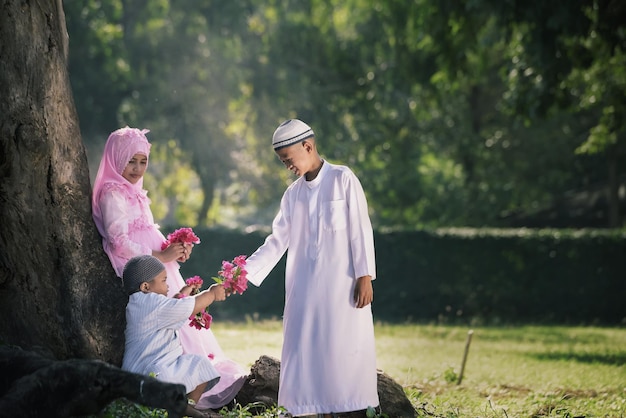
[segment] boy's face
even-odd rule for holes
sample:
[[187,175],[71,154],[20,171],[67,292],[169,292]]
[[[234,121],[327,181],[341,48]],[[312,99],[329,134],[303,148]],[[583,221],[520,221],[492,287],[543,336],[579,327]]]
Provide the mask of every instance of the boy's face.
[[167,277],[166,270],[162,270],[151,282],[144,282],[141,287],[141,289],[144,293],[151,292],[160,294],[166,296],[168,292],[169,288],[166,282]]
[[312,148],[310,143],[306,140],[299,143],[277,150],[276,153],[281,162],[285,165],[286,168],[299,177],[306,174],[307,172],[311,170],[311,152]]

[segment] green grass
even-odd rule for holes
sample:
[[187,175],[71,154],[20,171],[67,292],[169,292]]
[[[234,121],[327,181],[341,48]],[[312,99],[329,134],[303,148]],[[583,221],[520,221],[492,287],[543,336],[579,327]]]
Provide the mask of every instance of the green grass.
[[[419,416],[458,417],[626,417],[626,329],[616,328],[545,326],[497,327],[474,328],[462,383],[457,383],[469,328],[453,326],[376,324],[377,366],[404,387]],[[279,358],[282,341],[281,326],[279,321],[258,322],[250,321],[246,323],[216,322],[212,328],[225,352],[233,359],[250,367],[262,353]]]
[[[469,329],[457,326],[376,324],[377,366],[403,386],[419,417],[453,418],[460,417],[489,417],[493,418],[534,417],[572,418],[577,417],[626,417],[626,328],[545,326],[493,327],[477,327],[473,329],[473,335],[461,385],[457,384]],[[244,323],[214,322],[212,328],[226,354],[248,368],[263,354],[279,358],[282,342],[282,330],[280,321],[250,321]],[[113,407],[109,416],[131,416]],[[132,417],[158,417],[163,415],[143,412]],[[230,416],[251,416],[245,411],[232,411]]]

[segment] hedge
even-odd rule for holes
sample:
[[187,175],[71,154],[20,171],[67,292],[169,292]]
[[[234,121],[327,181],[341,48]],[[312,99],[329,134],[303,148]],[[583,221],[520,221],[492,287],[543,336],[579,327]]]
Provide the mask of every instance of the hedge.
[[[375,232],[377,279],[374,283],[375,298],[373,308],[376,321],[481,323],[488,324],[526,322],[568,324],[596,324],[617,325],[626,323],[626,277],[624,272],[626,249],[626,233],[622,231],[592,230],[469,229],[439,229],[433,230]],[[242,254],[249,255],[265,241],[266,232],[245,233],[233,230],[195,229],[202,243],[195,247],[192,258],[180,268],[185,277],[200,275],[207,285],[220,268],[221,261]],[[238,320],[248,317],[280,318],[284,302],[284,257],[259,289],[251,284],[245,295],[236,295],[210,309],[215,318]]]

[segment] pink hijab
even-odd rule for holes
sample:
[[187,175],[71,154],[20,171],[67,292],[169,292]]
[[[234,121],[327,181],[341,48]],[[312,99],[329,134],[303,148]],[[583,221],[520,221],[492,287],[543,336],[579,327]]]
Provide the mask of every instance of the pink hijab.
[[142,154],[149,158],[149,153],[151,145],[148,141],[145,135],[150,131],[145,129],[141,130],[127,126],[117,130],[110,134],[105,145],[103,154],[97,174],[94,182],[92,196],[92,214],[97,227],[103,237],[105,233],[103,226],[103,221],[99,203],[100,196],[106,184],[121,185],[125,191],[130,195],[138,195],[146,198],[146,192],[143,188],[143,178],[133,185],[121,175],[131,159],[136,154]]

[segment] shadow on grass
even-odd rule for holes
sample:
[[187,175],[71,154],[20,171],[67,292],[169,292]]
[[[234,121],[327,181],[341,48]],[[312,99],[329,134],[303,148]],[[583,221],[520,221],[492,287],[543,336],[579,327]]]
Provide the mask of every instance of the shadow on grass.
[[539,353],[530,353],[527,355],[539,360],[554,361],[575,361],[580,363],[597,364],[620,366],[626,364],[626,352],[601,354],[597,353],[584,353],[562,352],[543,352]]

